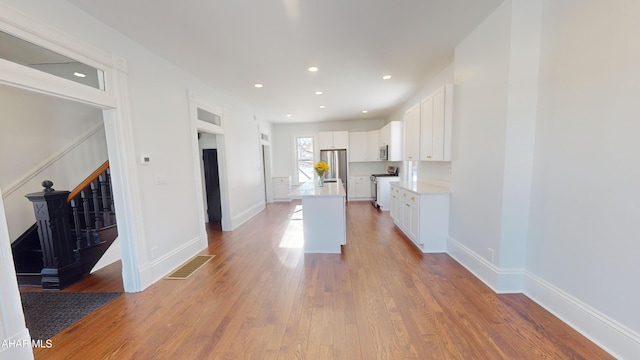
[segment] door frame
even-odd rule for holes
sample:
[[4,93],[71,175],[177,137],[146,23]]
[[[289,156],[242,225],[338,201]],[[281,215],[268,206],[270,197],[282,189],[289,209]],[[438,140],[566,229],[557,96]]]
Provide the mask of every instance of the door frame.
[[273,203],[272,173],[271,164],[271,149],[270,134],[259,127],[258,131],[260,138],[259,144],[259,148],[261,159],[260,163],[261,169],[263,176],[263,187],[265,190],[265,197],[266,203]]
[[[4,4],[0,3],[0,30],[60,54],[77,60],[104,72],[107,89],[103,91],[80,84],[24,66],[0,59],[0,84],[73,101],[102,109],[109,160],[112,171],[112,182],[115,207],[118,214],[118,225],[121,250],[123,284],[126,292],[137,292],[142,290],[141,273],[139,266],[139,256],[148,252],[148,246],[144,232],[140,190],[137,186],[138,180],[128,88],[127,64],[125,60],[74,38],[32,19]],[[1,239],[5,236],[0,232],[0,240],[9,243],[9,239]],[[4,215],[0,221],[6,222]]]
[[[198,132],[202,132],[212,134],[216,136],[216,140],[218,153],[218,165],[220,184],[222,218],[221,225],[223,231],[232,231],[229,207],[229,198],[228,175],[226,163],[227,155],[225,144],[224,130],[225,120],[223,108],[198,95],[192,91],[188,91],[187,94],[189,105],[190,133],[189,134],[192,143],[193,165],[194,177],[195,181],[194,190],[197,217],[201,219],[198,229],[199,237],[203,248],[208,247],[208,239],[205,225],[208,219],[205,209],[205,202],[204,195],[202,190],[204,186],[202,178],[203,172],[201,158],[202,154],[199,147],[198,138]],[[220,116],[221,122],[220,126],[209,123],[198,119],[197,112],[198,108]]]

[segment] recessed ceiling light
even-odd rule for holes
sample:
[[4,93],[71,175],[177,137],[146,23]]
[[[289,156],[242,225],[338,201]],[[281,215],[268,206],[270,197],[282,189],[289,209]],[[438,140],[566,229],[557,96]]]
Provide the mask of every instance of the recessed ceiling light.
[[74,72],[74,76],[83,78],[87,76],[86,75],[82,73],[78,72]]
[[327,107],[325,105],[321,105],[320,108],[323,109]]
[[312,72],[316,72],[318,71],[318,67],[312,66],[308,68],[308,71]]
[[386,80],[391,79],[391,75],[385,75],[381,78],[384,80]]
[[290,114],[286,114],[286,117],[292,117],[292,115]]
[[315,95],[321,95],[324,93],[321,91],[317,91],[316,90]]
[[368,110],[362,110],[363,115],[364,114],[368,113]]
[[257,83],[253,85],[255,86],[253,87],[258,88],[263,88],[263,84]]

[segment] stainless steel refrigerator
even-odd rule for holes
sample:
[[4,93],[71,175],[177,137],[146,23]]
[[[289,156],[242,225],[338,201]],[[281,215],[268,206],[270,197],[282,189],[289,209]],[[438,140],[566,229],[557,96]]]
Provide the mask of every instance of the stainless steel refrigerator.
[[325,162],[329,165],[330,169],[325,175],[325,181],[340,178],[344,186],[346,192],[348,193],[347,182],[347,150],[320,150],[320,159]]

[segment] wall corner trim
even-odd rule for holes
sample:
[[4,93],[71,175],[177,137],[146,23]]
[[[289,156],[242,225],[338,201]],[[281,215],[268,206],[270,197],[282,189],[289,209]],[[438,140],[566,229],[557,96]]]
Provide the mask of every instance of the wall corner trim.
[[182,264],[206,248],[206,246],[202,246],[202,242],[200,236],[196,236],[179,247],[168,253],[148,263],[143,265],[139,268],[141,283],[140,292],[161,279]]
[[265,209],[265,202],[264,201],[257,203],[238,214],[232,217],[231,222],[232,226],[231,230],[234,230]]
[[570,326],[616,358],[621,359],[635,359],[640,352],[640,335],[622,324],[595,309],[534,274],[524,269],[500,269],[458,241],[449,237],[447,243],[447,253],[495,292],[499,294],[522,293]]
[[635,359],[640,353],[640,334],[637,333],[557,287],[532,273],[527,271],[524,277],[524,294],[602,348],[618,359]]
[[463,266],[466,268],[495,292],[499,294],[518,293],[523,293],[523,281],[524,269],[502,269],[491,263],[464,245],[453,238],[449,237],[447,240],[447,253]]

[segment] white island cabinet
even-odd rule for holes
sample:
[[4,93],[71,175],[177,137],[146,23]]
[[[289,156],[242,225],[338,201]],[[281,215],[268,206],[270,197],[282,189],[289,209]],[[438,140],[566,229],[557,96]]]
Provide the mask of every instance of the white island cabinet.
[[391,190],[391,216],[398,227],[422,252],[429,253],[445,252],[449,223],[449,188],[425,183],[407,182],[394,182],[390,184]]
[[335,182],[325,182],[324,186],[319,187],[312,181],[305,183],[289,194],[293,198],[302,198],[303,227],[304,239],[304,253],[341,253],[341,246],[346,244],[346,226],[345,203],[346,192],[340,178]]

